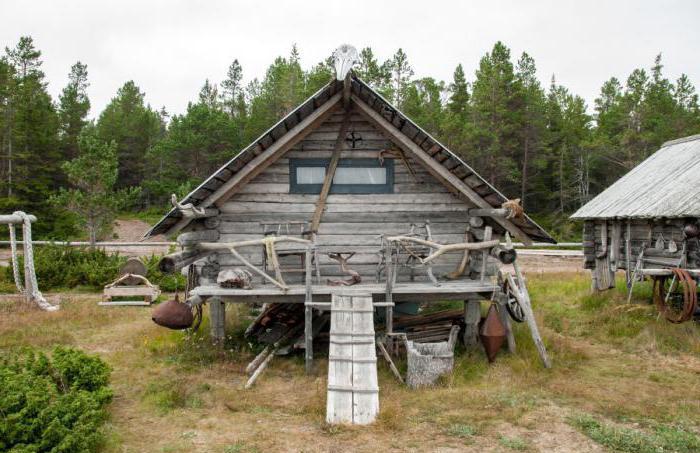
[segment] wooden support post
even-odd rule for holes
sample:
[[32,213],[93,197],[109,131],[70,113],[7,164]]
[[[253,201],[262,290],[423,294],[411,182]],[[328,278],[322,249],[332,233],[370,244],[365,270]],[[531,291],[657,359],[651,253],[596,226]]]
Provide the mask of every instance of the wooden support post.
[[504,294],[498,294],[499,315],[500,319],[505,329],[508,348],[509,352],[513,355],[516,351],[516,345],[512,327],[512,324],[505,305],[507,296]]
[[[529,293],[527,290],[526,283],[518,265],[516,260],[513,265],[518,281],[518,285],[521,289],[520,293],[514,290],[514,294],[520,303],[524,313],[530,332],[539,354],[545,368],[551,368],[551,364],[537,325],[532,308]],[[514,287],[514,282],[512,282],[510,287]],[[512,275],[508,277],[512,280]]]
[[465,330],[463,338],[463,343],[465,347],[476,347],[479,343],[479,323],[481,319],[481,304],[478,298],[464,300],[464,308]]
[[325,176],[312,220],[310,228],[313,233],[317,232],[325,206],[332,184],[333,179],[340,159],[340,155],[343,147],[350,122],[351,111],[349,108],[346,112],[335,143],[333,153]]
[[305,284],[306,288],[305,295],[305,370],[307,374],[311,374],[313,367],[313,311],[312,288],[312,269],[311,265],[312,247],[307,247],[305,255]]
[[220,299],[216,297],[209,298],[210,330],[210,334],[213,342],[219,346],[223,346],[225,338],[225,303]]
[[[483,249],[482,254],[481,271],[480,280],[483,281],[486,279],[487,274],[486,269],[487,271],[487,264],[489,253],[489,249]],[[492,236],[492,226],[486,226],[484,232],[483,238],[483,242],[487,242],[491,240]]]

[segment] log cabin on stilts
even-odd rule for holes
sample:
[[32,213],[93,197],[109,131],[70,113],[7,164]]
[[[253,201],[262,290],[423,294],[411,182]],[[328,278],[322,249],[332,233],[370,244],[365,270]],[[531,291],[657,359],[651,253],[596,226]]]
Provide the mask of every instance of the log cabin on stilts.
[[700,134],[663,143],[661,148],[620,179],[573,214],[571,218],[584,220],[583,241],[584,267],[591,270],[593,289],[599,291],[614,288],[617,270],[624,270],[629,302],[636,282],[650,277],[653,282],[653,299],[659,310],[671,322],[689,321],[697,311],[697,283],[700,276],[700,185],[697,180],[700,173]]
[[[466,325],[461,338],[469,346],[479,341],[480,301],[493,301],[501,306],[500,314],[507,328],[510,324],[504,308],[506,304],[530,326],[545,364],[549,363],[532,314],[524,279],[518,268],[515,277],[499,273],[499,262],[514,263],[516,252],[506,243],[511,236],[527,244],[537,241],[555,242],[549,235],[523,212],[517,201],[507,199],[463,161],[409,119],[351,71],[357,52],[350,46],[342,46],[335,53],[337,77],[288,114],[179,202],[173,199],[174,208],[153,227],[148,234],[178,235],[182,251],[164,257],[160,267],[167,272],[188,267],[192,283],[186,303],[195,308],[208,303],[213,340],[224,341],[226,304],[234,303],[264,303],[267,309],[248,331],[259,329],[273,349],[298,335],[305,350],[307,370],[311,370],[314,342],[327,320],[334,294],[369,296],[377,314],[382,316],[380,350],[391,353],[399,326],[394,323],[402,305],[448,300],[464,301],[464,310],[457,315]],[[275,316],[276,307],[286,307],[286,329],[259,328]],[[452,330],[448,328],[424,339],[431,341],[446,340]],[[514,339],[508,327],[510,349],[514,351]]]

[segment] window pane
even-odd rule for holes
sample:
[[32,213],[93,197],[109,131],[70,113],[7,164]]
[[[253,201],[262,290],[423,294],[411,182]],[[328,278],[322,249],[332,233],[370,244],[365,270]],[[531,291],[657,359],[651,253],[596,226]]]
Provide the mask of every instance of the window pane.
[[326,168],[324,167],[297,167],[296,170],[297,184],[322,184],[324,180]]
[[382,167],[369,168],[365,167],[337,167],[333,182],[335,184],[375,184],[382,185],[387,184],[387,177],[386,168]]

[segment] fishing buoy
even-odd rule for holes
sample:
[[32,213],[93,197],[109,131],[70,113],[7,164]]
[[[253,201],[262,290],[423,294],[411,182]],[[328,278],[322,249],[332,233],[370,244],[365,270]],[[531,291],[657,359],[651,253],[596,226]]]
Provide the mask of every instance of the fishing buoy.
[[489,309],[486,317],[482,325],[480,333],[480,337],[485,349],[489,363],[495,362],[494,361],[498,352],[501,348],[506,338],[506,331],[501,320],[495,303],[492,303]]

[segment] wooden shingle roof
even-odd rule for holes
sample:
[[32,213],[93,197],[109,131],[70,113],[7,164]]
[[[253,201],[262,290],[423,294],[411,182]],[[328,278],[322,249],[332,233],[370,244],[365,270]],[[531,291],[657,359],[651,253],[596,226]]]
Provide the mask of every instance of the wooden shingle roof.
[[[351,90],[354,97],[360,100],[387,121],[434,160],[463,182],[491,206],[498,208],[508,199],[456,155],[413,122],[378,93],[357,77],[353,76],[351,82]],[[211,195],[219,189],[241,169],[324,104],[343,90],[343,81],[333,80],[264,133],[256,140],[213,174],[182,200],[182,204],[191,203],[199,207],[204,200],[211,204]],[[554,239],[530,218],[525,216],[509,220],[532,240],[554,243]],[[145,235],[166,234],[181,221],[181,213],[173,208]]]
[[700,134],[663,143],[661,148],[629,172],[574,213],[571,218],[582,219],[636,218],[669,218],[700,217]]

